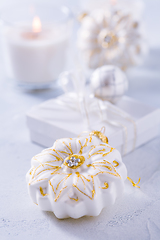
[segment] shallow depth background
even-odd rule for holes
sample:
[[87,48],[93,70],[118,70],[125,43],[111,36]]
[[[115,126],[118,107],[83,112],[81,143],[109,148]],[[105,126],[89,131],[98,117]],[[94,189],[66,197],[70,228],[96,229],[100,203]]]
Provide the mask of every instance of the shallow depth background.
[[[124,240],[150,240],[160,240],[160,189],[159,185],[160,179],[160,136],[123,158],[127,167],[129,176],[136,181],[141,176],[140,190],[131,186],[127,181],[123,198],[116,202],[115,206],[108,211],[105,208],[97,218],[85,217],[75,221],[74,219],[62,220],[56,219],[52,213],[41,212],[31,201],[27,192],[27,187],[25,179],[25,174],[29,170],[31,157],[40,152],[43,148],[31,142],[29,136],[29,132],[26,125],[25,113],[34,105],[40,104],[42,102],[61,93],[61,90],[55,91],[51,90],[47,91],[37,91],[33,93],[23,93],[13,88],[5,79],[3,69],[3,61],[0,53],[0,123],[0,150],[1,154],[0,161],[0,239],[5,240],[51,239],[64,239],[76,240],[80,239],[95,240],[117,239]],[[144,19],[146,23],[148,41],[150,48],[150,52],[143,65],[139,67],[132,69],[128,74],[130,85],[127,95],[135,98],[154,107],[160,107],[160,33],[159,29],[160,17],[160,0],[145,0],[146,8],[144,14]],[[58,4],[63,3],[75,9],[78,4],[78,0],[58,0]],[[0,8],[9,3],[14,3],[10,0],[0,0]],[[37,0],[37,2],[54,2],[47,0]]]

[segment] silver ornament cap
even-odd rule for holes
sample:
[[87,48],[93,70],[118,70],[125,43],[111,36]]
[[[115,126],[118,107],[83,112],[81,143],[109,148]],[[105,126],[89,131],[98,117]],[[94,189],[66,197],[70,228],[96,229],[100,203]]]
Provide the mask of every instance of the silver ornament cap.
[[104,100],[110,101],[112,103],[116,103],[124,94],[127,91],[128,87],[128,81],[126,76],[124,72],[119,68],[113,65],[105,65],[101,67],[96,69],[92,74],[90,81],[91,87],[93,92],[96,97],[101,99]]

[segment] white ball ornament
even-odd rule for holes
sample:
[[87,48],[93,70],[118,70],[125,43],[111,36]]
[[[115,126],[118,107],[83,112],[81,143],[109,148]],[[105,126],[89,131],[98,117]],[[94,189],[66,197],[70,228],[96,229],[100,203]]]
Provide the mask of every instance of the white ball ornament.
[[115,66],[111,65],[107,65],[96,69],[92,74],[90,81],[91,87],[93,92],[95,96],[103,100],[105,100],[115,103],[122,97],[128,88],[128,81],[126,76],[124,72],[119,68]]
[[98,131],[93,131],[85,137],[72,138],[66,138],[57,140],[52,147],[44,150],[39,154],[32,158],[31,164],[31,168],[27,174],[27,179],[29,194],[35,204],[38,205],[41,210],[48,211],[52,211],[58,219],[71,217],[76,219],[86,215],[91,216],[96,216],[100,214],[101,210],[105,207],[111,208],[109,207],[114,204],[117,198],[122,195],[124,188],[124,182],[127,177],[127,171],[120,154],[117,150],[109,145],[107,137]]

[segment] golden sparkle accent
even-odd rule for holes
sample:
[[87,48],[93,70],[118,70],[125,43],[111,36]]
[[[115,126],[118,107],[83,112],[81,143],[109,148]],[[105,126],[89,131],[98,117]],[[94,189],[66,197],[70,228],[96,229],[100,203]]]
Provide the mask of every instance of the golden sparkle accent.
[[66,184],[66,180],[73,174],[71,173],[69,174],[62,179],[57,185],[56,189],[57,191],[59,187],[62,182],[64,181],[64,186]]
[[89,158],[92,156],[100,154],[104,155],[103,154],[103,152],[107,149],[101,149],[99,150],[94,153],[90,155],[89,155],[88,159]]
[[72,173],[66,174],[67,173],[62,173],[58,172],[60,173],[54,173],[56,174],[65,175],[65,177],[61,179],[61,180],[57,185],[55,190],[50,180],[49,179],[49,183],[52,188],[53,192],[55,196],[54,202],[55,201],[56,202],[60,196],[63,191],[63,190],[67,188],[67,186],[61,188],[58,195],[57,196],[56,190],[57,192],[59,188],[61,183],[63,183],[63,185],[66,185],[66,182],[68,178],[72,175]]
[[82,178],[80,173],[78,172],[76,172],[77,177],[77,181],[76,186],[78,183],[80,177],[82,181],[84,186],[84,189],[86,189],[86,186],[84,181],[83,178]]
[[106,144],[100,144],[97,146],[105,146],[106,148]]
[[[58,166],[53,166],[50,168],[48,168],[41,171],[36,175],[36,177],[42,173],[42,172],[49,171],[51,170],[61,168]],[[35,173],[32,177],[32,180],[35,176]]]
[[57,156],[53,154],[48,152],[47,153],[43,152],[45,153],[42,152],[42,153],[35,156],[36,157],[41,157],[42,155],[42,157],[46,155],[49,155],[55,157],[57,161],[63,160],[62,159],[62,158],[55,149],[52,149],[52,151],[56,151],[56,152],[58,156]]
[[67,186],[64,187],[60,190],[58,195],[56,195],[56,193],[52,184],[50,180],[49,179],[49,183],[52,188],[53,191],[55,195],[55,197],[54,201],[56,202],[60,196],[63,190],[67,188]]
[[[91,164],[87,165],[87,167],[94,167],[92,168],[96,169],[100,171],[94,175],[92,175],[93,177],[98,175],[100,174],[107,173],[117,177],[121,178],[121,177],[117,172],[114,167],[111,163],[105,160],[101,161],[103,162],[98,162],[98,161]],[[99,167],[107,168],[109,171],[104,171],[99,169]],[[110,166],[105,165],[107,164]],[[111,172],[112,171],[114,172]]]
[[59,153],[58,154],[58,150],[52,149],[52,151],[56,153],[58,156],[59,157],[55,156],[57,159],[63,160]]
[[[90,175],[91,179],[91,180],[86,178],[86,177],[78,172],[76,172],[77,176],[77,180],[76,184],[71,185],[74,187],[80,192],[84,195],[86,196],[92,200],[93,200],[95,192],[94,181],[94,179],[92,175]],[[86,186],[84,181],[85,180],[88,182],[90,182],[92,179],[93,189],[91,192],[92,192],[92,196],[90,196],[78,188],[77,184],[78,184],[79,179],[81,179],[84,185],[84,191],[86,188]],[[84,177],[84,180],[83,179]]]
[[119,163],[115,160],[112,162],[116,165],[113,166],[115,167],[119,166]]
[[83,152],[83,148],[86,147],[87,147],[88,138],[85,139],[85,144],[83,146],[80,140],[79,139],[79,143],[81,147],[79,153],[80,154],[84,153]]
[[[53,160],[51,161],[47,161],[43,163],[39,161],[36,157],[37,156],[38,156],[37,154],[34,158],[33,156],[33,160],[37,161],[43,168],[44,166],[45,165],[51,167],[54,165],[49,164],[55,162],[62,160],[60,159]],[[48,154],[53,156],[56,157],[55,155],[47,153],[47,154],[40,155],[40,156],[47,155],[48,155]]]
[[[97,146],[94,146],[94,144],[89,152],[89,153],[88,159],[94,155],[101,154],[102,154],[102,157],[104,157],[112,152],[115,148],[112,148],[112,147],[108,145],[108,146],[101,144]],[[110,148],[110,151],[106,153],[103,152],[107,150],[104,148],[105,149],[101,149],[97,151],[92,154],[90,154],[90,152],[95,148],[99,146],[104,146]]]
[[83,175],[80,176],[83,177],[86,181],[90,182],[90,179],[88,179]]
[[69,155],[72,154],[65,151],[57,150],[58,152],[64,154]]
[[34,171],[30,174],[32,175],[32,179],[33,179],[35,175],[37,170],[42,166],[40,165],[36,168],[34,168]]
[[98,188],[104,189],[108,189],[109,185],[107,182],[104,182],[104,187],[100,187]]
[[37,159],[36,158],[37,155],[32,158],[35,162],[36,161],[41,165],[42,165],[43,168],[44,166],[44,164]]
[[44,188],[40,187],[40,192],[42,196],[47,196],[49,194],[44,194],[43,189]]
[[92,194],[92,199],[94,199],[95,191],[94,181],[94,177],[95,176],[91,175],[93,187]]
[[133,187],[141,188],[139,187],[141,186],[138,186],[139,183],[141,179],[140,177],[137,183],[136,182],[135,184],[131,178],[127,176],[127,179],[132,183]]
[[54,201],[56,202],[60,196],[63,190],[67,188],[67,186],[65,186],[65,187],[61,189],[58,195],[55,199]]
[[115,148],[110,147],[110,151],[102,155],[102,157],[104,157],[112,152]]
[[65,160],[63,164],[64,165],[68,167],[68,165],[67,160],[71,160],[72,157],[75,157],[76,159],[80,159],[80,162],[77,162],[78,165],[76,167],[75,165],[71,167],[68,168],[75,169],[76,169],[80,167],[85,161],[85,157],[81,155],[74,154],[69,156],[65,159]]
[[95,170],[96,168],[97,167],[102,167],[106,168],[110,171],[112,171],[112,167],[104,165],[108,162],[105,160],[102,161],[104,162],[95,162],[91,164],[88,164],[87,167],[91,167],[92,166]]
[[70,152],[70,154],[74,155],[73,154],[72,148],[71,145],[70,141],[68,146],[64,141],[63,144],[67,147]]
[[52,172],[51,175],[55,174],[56,172],[57,174],[57,170],[58,171],[62,168],[58,166],[57,165],[54,169],[56,170]]
[[108,145],[108,138],[100,131],[92,131],[89,135],[93,136],[93,135],[99,138],[103,143],[107,143]]
[[32,175],[32,173],[35,168],[34,166],[30,171],[29,174]]
[[77,198],[73,198],[69,197],[71,200],[78,201],[79,200],[77,196]]
[[[58,152],[58,150],[56,150],[53,148],[50,148],[43,150],[42,153],[41,153],[35,156],[43,156],[45,153],[45,155],[49,155],[54,156],[57,160],[58,161],[63,161],[63,159]],[[49,152],[49,151],[53,152],[57,154],[57,156]]]
[[90,182],[90,179],[88,179],[84,176],[78,172],[76,172],[77,178],[76,186],[78,184],[79,178],[82,180],[84,187],[84,191],[86,189],[86,185],[84,180],[87,180],[85,181]]
[[29,183],[30,186],[32,182],[33,183],[34,183],[46,180],[48,180],[48,178],[44,178],[42,179],[34,180],[30,182]]
[[[74,185],[73,183],[73,187],[74,187],[80,192],[84,195],[88,197],[92,200],[94,199],[92,197],[94,197],[93,192],[92,195],[93,196],[91,197],[88,195],[84,192],[80,190],[77,186],[78,185]],[[93,191],[93,190],[92,189],[92,191]]]
[[40,172],[36,174],[36,170],[37,171],[40,166],[41,168],[41,165],[40,165],[34,170],[30,183],[29,181],[29,185],[35,182],[41,181],[42,180],[46,180],[44,179],[36,180],[37,177],[42,173],[46,171],[54,170],[56,170],[52,172],[51,175],[58,171],[58,170],[62,168],[58,166],[53,166],[50,168],[44,169],[40,171]]

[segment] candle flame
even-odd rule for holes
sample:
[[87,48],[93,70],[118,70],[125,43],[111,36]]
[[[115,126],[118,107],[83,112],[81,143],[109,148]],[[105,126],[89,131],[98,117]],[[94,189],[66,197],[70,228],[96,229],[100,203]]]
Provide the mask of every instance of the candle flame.
[[34,17],[32,25],[32,28],[33,32],[37,33],[41,32],[41,22],[39,17],[37,16],[35,17]]

